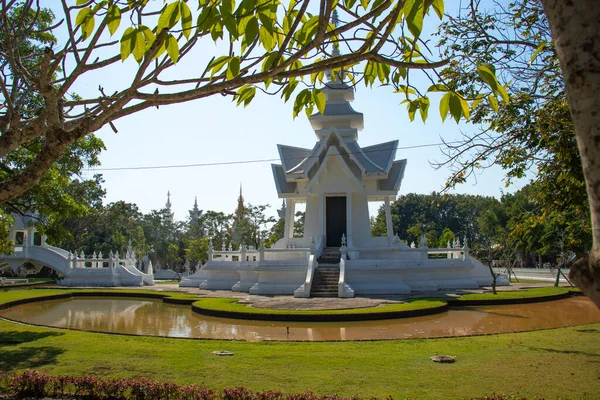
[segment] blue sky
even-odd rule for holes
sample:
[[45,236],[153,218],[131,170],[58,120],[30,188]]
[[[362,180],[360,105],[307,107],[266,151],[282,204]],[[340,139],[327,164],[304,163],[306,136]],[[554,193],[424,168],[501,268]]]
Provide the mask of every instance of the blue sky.
[[[234,211],[241,183],[246,202],[254,204],[271,204],[270,214],[274,215],[281,202],[277,197],[269,162],[219,166],[123,171],[105,171],[100,168],[106,168],[209,163],[278,158],[277,143],[310,148],[315,144],[315,136],[304,113],[294,120],[292,116],[292,101],[286,104],[278,97],[257,92],[255,99],[247,108],[236,107],[229,97],[216,96],[191,102],[147,110],[119,120],[115,124],[119,132],[115,133],[107,127],[96,133],[105,141],[107,149],[100,157],[102,165],[96,172],[104,174],[107,202],[123,200],[137,204],[144,213],[165,205],[167,191],[171,191],[171,201],[177,219],[185,219],[197,196],[200,209],[230,213]],[[459,126],[451,120],[442,123],[439,116],[437,99],[433,99],[427,122],[423,124],[420,119],[410,122],[404,105],[399,104],[402,98],[388,87],[366,88],[361,84],[357,89],[353,106],[358,111],[364,113],[365,129],[359,133],[359,144],[365,146],[398,139],[400,147],[405,147],[455,140],[461,136],[461,130],[473,130],[477,128],[467,125]],[[400,194],[439,191],[450,173],[447,169],[435,170],[428,162],[444,159],[440,149],[435,146],[423,148],[397,151],[397,159],[406,158],[408,163]],[[98,86],[103,86],[108,93],[128,85],[137,64],[131,58],[111,69],[92,74],[79,81],[73,90],[84,96],[97,94]],[[527,182],[520,182],[509,188],[505,188],[502,171],[498,168],[492,168],[457,188],[456,192],[500,197],[501,191],[515,191]],[[171,76],[197,75],[212,54],[217,54],[220,49],[211,42],[201,44],[191,56],[178,64],[170,72]],[[435,27],[437,19],[429,18],[429,27]],[[52,1],[45,1],[46,5],[53,5]]]

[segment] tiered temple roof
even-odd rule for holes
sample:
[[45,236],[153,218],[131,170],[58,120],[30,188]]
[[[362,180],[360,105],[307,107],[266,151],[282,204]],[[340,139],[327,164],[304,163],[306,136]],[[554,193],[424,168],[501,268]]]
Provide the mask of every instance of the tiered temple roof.
[[[298,193],[298,182],[304,182],[308,181],[309,185],[318,172],[326,157],[337,156],[341,157],[345,165],[360,183],[365,179],[377,179],[377,190],[385,194],[397,193],[405,170],[406,160],[395,160],[398,140],[388,142],[362,148],[357,141],[358,133],[363,127],[363,114],[356,111],[351,107],[350,103],[354,98],[354,89],[347,85],[331,82],[322,90],[327,98],[324,114],[314,114],[309,118],[318,140],[312,149],[301,148],[283,145],[278,145],[281,160],[281,164],[273,164],[272,168],[279,197],[288,197]],[[332,146],[336,151],[331,151]]]

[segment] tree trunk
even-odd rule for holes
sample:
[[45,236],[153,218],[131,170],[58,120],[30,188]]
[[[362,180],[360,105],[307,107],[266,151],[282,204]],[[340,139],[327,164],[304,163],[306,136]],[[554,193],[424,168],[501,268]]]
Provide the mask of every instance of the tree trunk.
[[600,115],[599,111],[600,99],[600,20],[600,8],[595,0],[542,0],[554,39],[566,86],[566,92],[582,162],[590,206],[593,237],[593,246],[589,256],[576,262],[570,270],[570,278],[600,309]]

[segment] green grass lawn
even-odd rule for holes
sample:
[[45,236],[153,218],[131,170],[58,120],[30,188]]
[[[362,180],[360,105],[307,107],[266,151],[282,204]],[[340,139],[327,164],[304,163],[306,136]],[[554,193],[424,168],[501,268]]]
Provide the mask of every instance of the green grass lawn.
[[[364,342],[299,343],[279,342],[264,342],[254,343],[234,341],[171,339],[103,334],[37,327],[0,320],[0,371],[12,372],[32,368],[51,374],[89,374],[114,377],[144,377],[162,381],[203,385],[215,388],[243,386],[253,390],[283,390],[287,392],[302,392],[309,389],[317,393],[403,398],[434,399],[465,398],[493,393],[519,393],[530,398],[541,396],[547,398],[600,399],[600,324],[523,333],[461,338]],[[56,289],[0,292],[0,302],[36,295],[56,293]],[[428,359],[436,353],[457,356],[455,364],[435,364]],[[236,354],[232,357],[219,357],[209,354],[215,350],[229,350]]]
[[351,309],[319,310],[292,310],[270,309],[256,308],[248,307],[244,304],[238,303],[238,299],[224,298],[204,298],[195,303],[198,307],[210,310],[214,310],[252,314],[260,314],[264,315],[269,314],[274,315],[281,314],[304,315],[320,315],[343,314],[353,314],[384,313],[402,311],[409,311],[444,306],[445,302],[442,300],[429,300],[417,299],[408,301],[405,303],[389,304],[377,307],[370,307]]
[[533,288],[524,290],[508,291],[497,291],[497,295],[490,292],[486,293],[474,293],[461,296],[458,300],[495,300],[508,299],[520,299],[558,295],[579,290],[575,288],[550,286],[550,287]]

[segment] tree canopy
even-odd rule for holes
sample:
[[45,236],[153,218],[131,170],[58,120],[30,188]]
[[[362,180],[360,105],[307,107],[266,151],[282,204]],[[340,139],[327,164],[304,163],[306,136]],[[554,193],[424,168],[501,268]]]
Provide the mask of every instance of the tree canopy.
[[[116,132],[116,120],[148,108],[205,98],[216,94],[230,96],[240,105],[248,105],[258,90],[280,95],[285,101],[294,98],[294,114],[324,110],[324,94],[318,89],[330,78],[355,83],[390,85],[404,96],[411,118],[419,111],[423,118],[427,117],[429,102],[426,89],[413,87],[410,82],[410,70],[432,71],[429,75],[434,83],[438,82],[435,70],[449,62],[429,52],[426,44],[420,37],[425,19],[442,19],[444,11],[443,0],[325,1],[293,1],[286,5],[277,0],[262,2],[254,0],[168,1],[164,2],[79,0],[74,4],[65,1],[56,10],[56,24],[42,27],[40,31],[64,36],[65,40],[36,47],[32,57],[37,60],[32,68],[21,62],[22,55],[15,51],[14,37],[33,37],[35,24],[23,19],[2,26],[7,48],[3,55],[2,93],[0,155],[3,159],[33,140],[41,139],[41,146],[30,161],[0,181],[0,204],[20,195],[37,183],[66,150],[79,140],[109,124]],[[98,88],[96,93],[77,95],[74,91],[79,81],[93,78],[100,70],[104,74],[129,74],[130,82],[123,87]],[[448,91],[440,105],[442,116],[450,114],[457,120],[469,117],[469,99],[438,84],[430,86],[429,91]],[[482,83],[482,90],[504,99],[506,92],[498,82],[490,65],[480,65],[478,81]],[[30,116],[24,115],[14,106],[13,97],[18,91],[42,99],[39,114]],[[192,62],[198,66],[196,76],[172,76],[178,64]],[[20,5],[13,1],[8,3],[8,12],[19,6],[36,13],[36,2],[29,0]],[[214,52],[207,54],[200,44],[208,41],[217,43]],[[121,63],[136,64],[135,68],[123,69]]]

